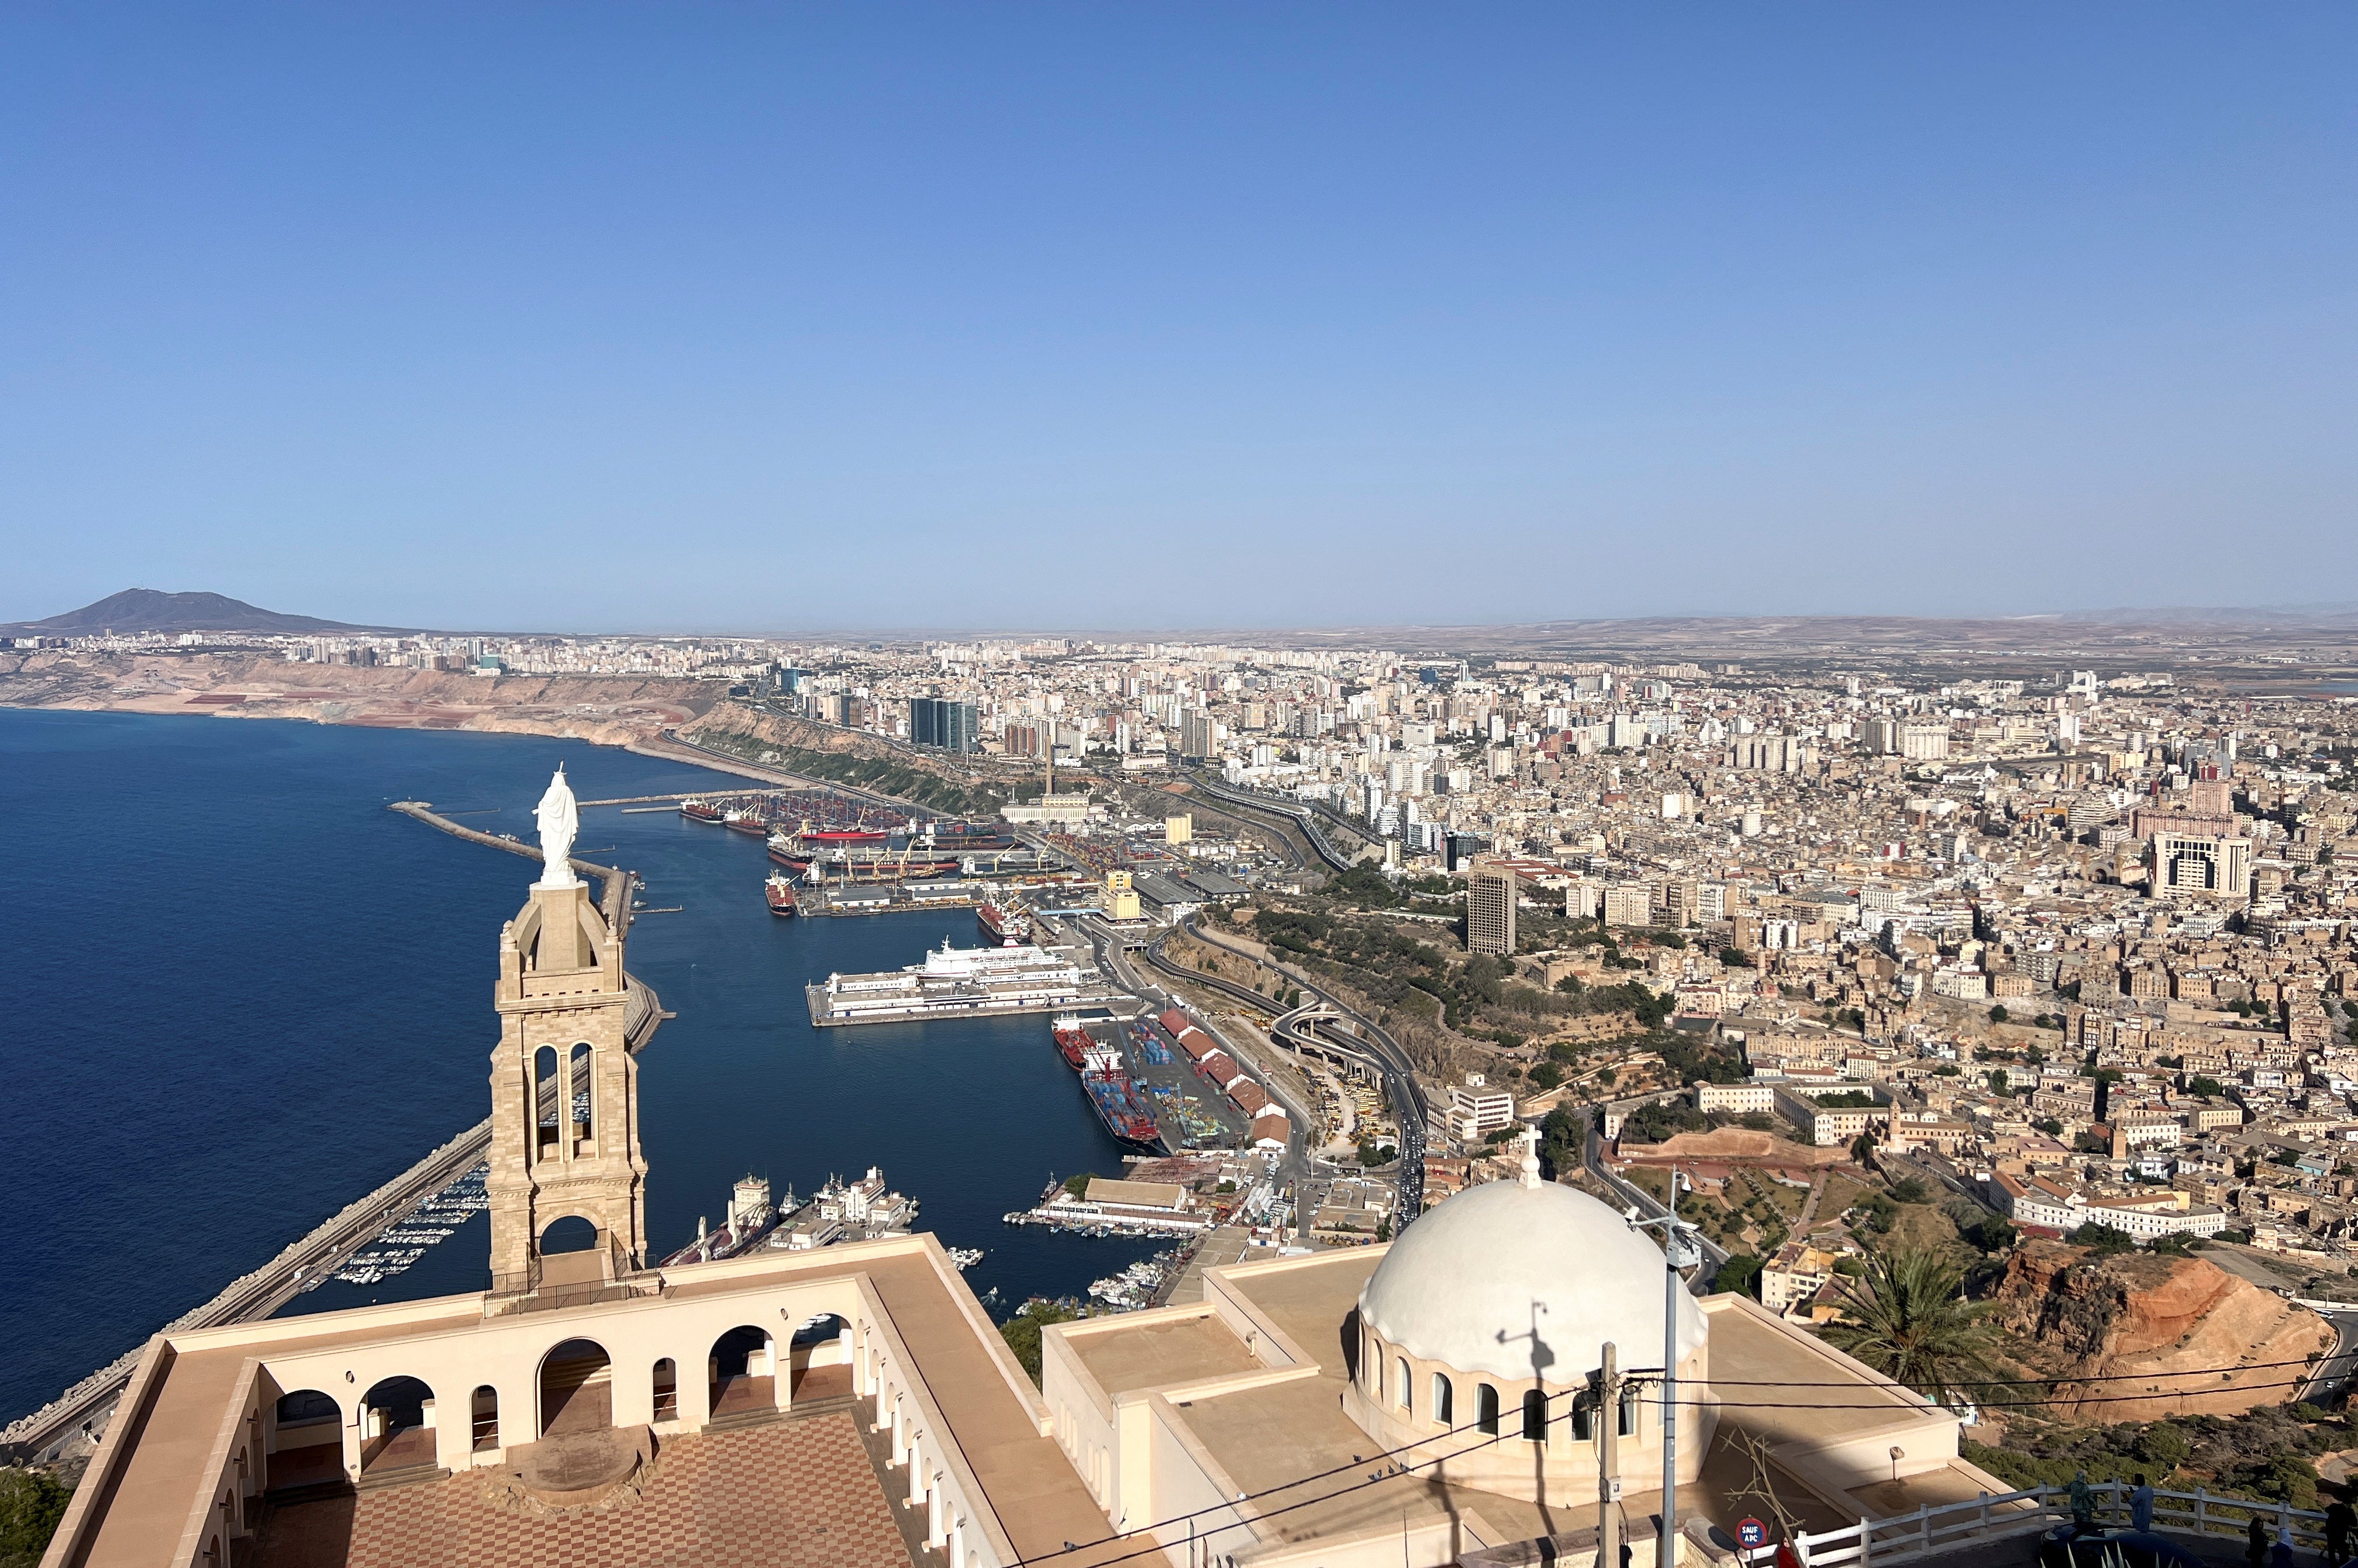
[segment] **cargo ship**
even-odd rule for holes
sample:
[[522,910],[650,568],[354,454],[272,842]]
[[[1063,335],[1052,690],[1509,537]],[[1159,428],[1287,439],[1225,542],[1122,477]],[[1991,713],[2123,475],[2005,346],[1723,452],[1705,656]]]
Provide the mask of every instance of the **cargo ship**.
[[794,917],[799,913],[798,901],[792,881],[782,872],[773,872],[765,881],[765,894],[770,911],[774,916]]
[[700,799],[687,799],[681,802],[679,811],[684,817],[691,821],[710,824],[719,824],[724,821],[724,815],[720,808]]
[[1086,1054],[1094,1045],[1093,1038],[1080,1026],[1078,1017],[1072,1015],[1061,1015],[1055,1020],[1052,1028],[1053,1038],[1071,1067],[1077,1072],[1083,1068]]
[[922,837],[938,849],[960,853],[1014,849],[1019,843],[1012,830],[1003,825],[958,822],[936,822],[925,828]]
[[1081,1028],[1076,1016],[1064,1015],[1054,1021],[1053,1037],[1069,1063],[1076,1066],[1085,1091],[1108,1131],[1119,1141],[1143,1150],[1163,1152],[1164,1147],[1152,1106],[1126,1068],[1119,1047],[1101,1044]]
[[957,875],[961,861],[935,853],[919,854],[914,842],[897,849],[869,843],[848,845],[826,842],[817,835],[773,833],[768,841],[768,858],[794,874],[814,882],[887,883]]
[[1019,903],[992,896],[985,898],[978,909],[978,921],[986,943],[1007,947],[1020,946],[1033,941],[1033,924],[1029,912]]
[[772,825],[755,810],[731,810],[725,814],[723,820],[726,827],[739,832],[766,837],[772,831]]

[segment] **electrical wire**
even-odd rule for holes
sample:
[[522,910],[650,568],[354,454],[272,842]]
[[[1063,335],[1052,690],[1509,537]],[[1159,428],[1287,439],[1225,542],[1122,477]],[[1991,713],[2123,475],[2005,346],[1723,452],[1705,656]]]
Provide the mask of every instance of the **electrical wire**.
[[[1432,1437],[1355,1458],[1350,1464],[1337,1465],[1124,1532],[1071,1545],[1010,1563],[1007,1568],[1024,1568],[1056,1562],[1104,1545],[1118,1544],[1144,1531],[1156,1531],[1210,1514],[1226,1512],[1240,1504],[1258,1501],[1351,1471],[1356,1472],[1479,1428],[1477,1421],[1453,1426]],[[2159,1390],[2133,1394],[1972,1401],[1978,1410],[2136,1402],[2199,1396],[2212,1392],[2243,1393],[2306,1386],[2311,1379],[2304,1378],[2287,1381]],[[1510,1433],[1504,1411],[1500,1411],[1500,1430],[1451,1454],[1401,1465],[1339,1488],[1256,1513],[1255,1519],[1271,1518],[1454,1460],[1509,1440],[1522,1440],[1520,1422]],[[1868,1411],[1888,1408],[1887,1400],[1869,1403],[1713,1400],[1710,1408],[1724,1410],[1794,1410]],[[2147,1378],[2180,1379],[2211,1376],[2230,1377],[2237,1372],[2309,1364],[2305,1360],[2255,1364],[2248,1367],[2198,1368],[2181,1372],[2103,1375],[2068,1381],[2112,1381]],[[1706,1387],[1828,1388],[1863,1388],[1857,1383],[1709,1380]],[[1623,1399],[1631,1404],[1672,1405],[1699,1411],[1705,1403],[1700,1397],[1665,1400],[1657,1396],[1625,1390]],[[1103,1568],[1165,1549],[1158,1544],[1113,1558],[1093,1559],[1093,1568]],[[1660,1385],[1658,1372],[1625,1375],[1633,1390]],[[1577,1401],[1592,1390],[1571,1389],[1542,1396],[1550,1403],[1568,1396]],[[1547,1415],[1545,1425],[1574,1420],[1578,1411]],[[2046,1382],[2051,1379],[1991,1380],[1992,1385],[2011,1382]]]
[[[2001,1409],[2150,1401],[2159,1400],[2199,1397],[2214,1392],[2240,1394],[2270,1390],[2306,1387],[2311,1379],[2305,1378],[2285,1381],[2238,1385],[2228,1382],[2203,1388],[2162,1390],[2135,1394],[2098,1395],[2082,1398],[2067,1395],[2040,1399],[2007,1400],[1969,1400],[1977,1409]],[[1877,1404],[1736,1400],[1714,1400],[1714,1408],[1742,1410],[1875,1410]],[[1704,1401],[1682,1398],[1670,1402],[1652,1396],[1639,1396],[1640,1401],[1659,1406],[1667,1402],[1698,1408]],[[2202,1372],[2149,1374],[2164,1378],[2201,1377]]]
[[[1206,1514],[1224,1512],[1241,1503],[1254,1501],[1350,1471],[1357,1471],[1461,1433],[1478,1432],[1480,1422],[1478,1416],[1475,1422],[1452,1426],[1437,1435],[1355,1458],[1351,1463],[1307,1475],[1202,1509],[1167,1518],[1140,1529],[1152,1531],[1185,1522]],[[1255,1515],[1265,1518],[1369,1485],[1432,1465],[1442,1464],[1511,1438],[1520,1438],[1520,1415],[1513,1432],[1508,1430],[1507,1413],[1503,1409],[1499,1415],[1500,1431],[1458,1451],[1411,1465],[1396,1465],[1390,1470],[1344,1489]],[[1117,1543],[1140,1532],[1134,1530],[1013,1562],[1006,1568],[1026,1568],[1032,1564],[1049,1563],[1098,1546]],[[1577,1400],[1586,1390],[1565,1390],[1554,1394],[1542,1394],[1543,1400],[1550,1402],[1568,1397]],[[1570,1410],[1560,1415],[1550,1414],[1545,1424],[1573,1421],[1576,1412]],[[1127,1561],[1119,1557],[1101,1561],[1108,1563]]]
[[[2274,1369],[2288,1367],[2311,1365],[2307,1357],[2273,1362],[2246,1364],[2241,1367],[2196,1368],[2187,1372],[2098,1374],[2017,1379],[1974,1379],[1974,1387],[2032,1386],[2074,1384],[2132,1380],[2154,1377],[2181,1377]],[[1858,1386],[1855,1382],[1722,1379],[1714,1377],[1710,1380],[1713,1387],[1754,1387],[1789,1389],[1815,1388],[1847,1388]]]

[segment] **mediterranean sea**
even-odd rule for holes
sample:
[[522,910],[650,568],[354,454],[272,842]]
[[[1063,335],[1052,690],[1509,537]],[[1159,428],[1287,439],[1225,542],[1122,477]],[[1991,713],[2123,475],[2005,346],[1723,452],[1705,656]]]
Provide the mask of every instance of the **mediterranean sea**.
[[[9,1152],[0,1233],[0,1422],[45,1402],[486,1114],[497,935],[537,872],[529,860],[456,838],[384,809],[392,800],[424,799],[471,827],[532,838],[531,809],[559,761],[583,800],[732,786],[729,776],[572,741],[254,720],[0,709],[0,964],[7,1002],[0,1040],[0,1118]],[[684,1247],[749,1170],[806,1195],[829,1176],[880,1165],[946,1245],[986,1249],[967,1277],[1003,1317],[1030,1295],[1071,1295],[1154,1247],[1004,1226],[1001,1215],[1033,1204],[1052,1174],[1120,1171],[1120,1150],[1101,1129],[1038,1017],[822,1030],[809,1026],[801,988],[831,971],[897,968],[945,940],[975,943],[971,913],[781,921],[766,913],[760,840],[678,817],[586,809],[577,853],[639,871],[649,908],[631,931],[628,963],[673,1012],[640,1058],[653,1254]],[[325,1283],[287,1310],[312,1311],[484,1288],[488,1227],[479,1215],[406,1272],[368,1287]]]

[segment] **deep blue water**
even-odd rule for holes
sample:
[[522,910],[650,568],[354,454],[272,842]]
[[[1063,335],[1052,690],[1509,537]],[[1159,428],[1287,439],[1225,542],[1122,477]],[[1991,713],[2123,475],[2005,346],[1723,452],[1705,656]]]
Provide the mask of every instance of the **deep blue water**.
[[[497,935],[536,872],[526,860],[454,838],[384,809],[393,799],[425,799],[485,830],[531,836],[530,808],[560,758],[583,799],[726,785],[713,774],[582,742],[251,720],[0,710],[0,968],[8,1004],[0,1032],[0,1124],[9,1132],[7,1199],[0,1212],[0,1421],[29,1409],[124,1350],[485,1113]],[[988,1249],[968,1278],[1011,1307],[1030,1293],[1072,1294],[1152,1248],[1002,1226],[1001,1215],[1033,1203],[1051,1173],[1119,1170],[1119,1158],[1035,1017],[820,1031],[808,1025],[801,986],[830,971],[898,968],[947,936],[974,941],[971,914],[781,922],[765,912],[760,842],[676,816],[585,811],[579,852],[641,871],[651,908],[632,930],[628,962],[674,1012],[640,1060],[650,1232],[658,1253],[691,1240],[699,1214],[720,1217],[731,1182],[750,1168],[806,1194],[827,1175],[880,1163],[947,1245]],[[306,1311],[483,1287],[488,1240],[479,1217],[403,1274],[369,1288],[331,1283],[297,1300]]]

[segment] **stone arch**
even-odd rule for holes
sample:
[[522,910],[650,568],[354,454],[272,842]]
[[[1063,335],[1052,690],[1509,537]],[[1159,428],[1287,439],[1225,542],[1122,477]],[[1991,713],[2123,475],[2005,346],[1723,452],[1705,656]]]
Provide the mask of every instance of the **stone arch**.
[[850,1324],[838,1314],[822,1313],[802,1321],[791,1335],[787,1350],[792,1401],[851,1395],[855,1390]]
[[676,1363],[674,1358],[666,1357],[655,1361],[651,1372],[652,1396],[652,1420],[659,1422],[677,1419],[679,1414]]
[[766,1329],[750,1325],[731,1328],[715,1339],[707,1360],[710,1413],[715,1418],[775,1406],[776,1337]]
[[301,1389],[283,1393],[273,1406],[274,1422],[265,1458],[265,1490],[281,1490],[346,1480],[342,1443],[345,1412],[339,1400],[319,1390]]
[[362,1470],[364,1476],[435,1464],[437,1412],[434,1390],[424,1380],[406,1375],[381,1379],[363,1394],[361,1406]]
[[538,1239],[538,1249],[544,1257],[576,1252],[594,1251],[600,1244],[600,1227],[594,1219],[581,1214],[563,1214],[555,1217],[545,1225]]
[[602,1429],[611,1424],[611,1358],[603,1346],[593,1340],[574,1337],[557,1344],[544,1356],[537,1375],[540,1436],[568,1432]]

